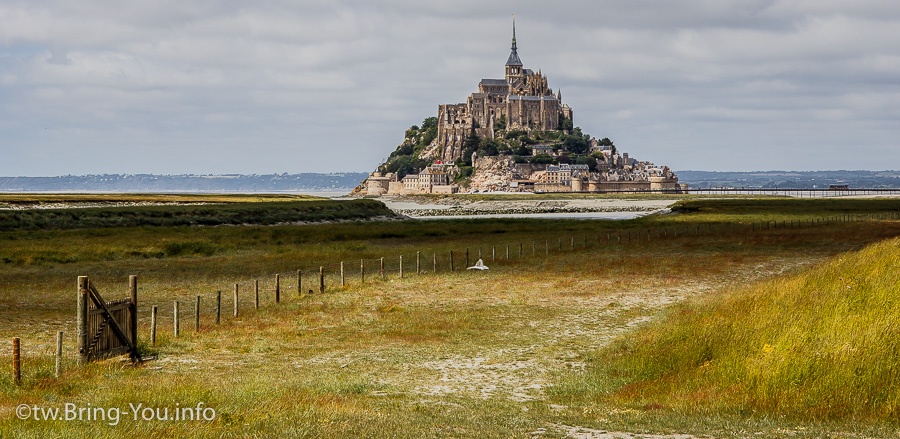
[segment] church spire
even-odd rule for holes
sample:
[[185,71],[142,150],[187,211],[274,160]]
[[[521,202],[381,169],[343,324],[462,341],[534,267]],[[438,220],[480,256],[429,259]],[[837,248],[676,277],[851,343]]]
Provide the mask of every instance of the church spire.
[[517,53],[517,49],[515,31],[515,15],[513,15],[513,22],[512,37],[511,52],[507,61],[506,66],[521,66],[523,65]]

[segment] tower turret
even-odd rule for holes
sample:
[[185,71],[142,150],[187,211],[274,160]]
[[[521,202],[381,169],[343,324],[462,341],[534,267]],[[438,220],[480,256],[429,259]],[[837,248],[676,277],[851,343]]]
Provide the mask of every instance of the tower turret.
[[515,16],[513,16],[512,42],[511,47],[511,52],[506,63],[505,69],[506,71],[506,79],[508,84],[512,84],[517,79],[524,78],[523,65],[517,53],[517,48],[515,32]]

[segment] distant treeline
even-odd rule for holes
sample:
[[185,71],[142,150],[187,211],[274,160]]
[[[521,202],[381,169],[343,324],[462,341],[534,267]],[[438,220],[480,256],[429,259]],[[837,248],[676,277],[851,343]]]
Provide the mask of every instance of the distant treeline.
[[857,188],[900,188],[900,171],[859,171],[838,170],[834,171],[766,171],[744,172],[690,171],[678,171],[679,182],[688,184],[693,188],[707,188],[724,187],[773,189],[778,188],[826,189],[833,185],[845,185],[852,189]]
[[9,192],[54,191],[98,191],[121,192],[163,192],[167,191],[186,192],[275,192],[290,191],[294,192],[311,191],[350,191],[369,175],[365,173],[301,173],[303,174],[233,175],[191,175],[115,174],[45,177],[0,177],[0,191]]

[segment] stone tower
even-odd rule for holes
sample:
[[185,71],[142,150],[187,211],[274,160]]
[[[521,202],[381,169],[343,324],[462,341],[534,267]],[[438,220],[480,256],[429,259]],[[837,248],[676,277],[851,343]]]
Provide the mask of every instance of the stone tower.
[[524,78],[523,64],[520,59],[517,53],[517,48],[515,30],[515,20],[514,18],[513,23],[511,51],[505,66],[505,76],[507,84],[513,85],[512,84],[522,81]]
[[478,90],[467,98],[465,102],[456,104],[444,104],[438,106],[438,131],[436,141],[440,151],[440,157],[443,161],[452,162],[462,157],[467,138],[474,136],[485,138],[491,138],[503,132],[494,129],[498,123],[505,120],[505,130],[542,131],[552,131],[557,129],[560,116],[572,119],[572,110],[561,102],[561,96],[553,93],[548,84],[547,78],[540,71],[536,72],[525,68],[517,52],[515,19],[513,19],[511,48],[505,67],[505,79],[482,79],[478,84]]

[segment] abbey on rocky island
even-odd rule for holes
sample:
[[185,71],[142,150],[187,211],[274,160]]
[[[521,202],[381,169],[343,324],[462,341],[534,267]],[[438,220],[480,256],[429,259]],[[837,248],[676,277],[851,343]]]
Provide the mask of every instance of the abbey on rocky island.
[[573,120],[573,113],[570,107],[562,103],[562,95],[559,91],[554,95],[545,76],[540,71],[535,72],[530,69],[525,69],[517,51],[515,31],[515,22],[513,22],[511,51],[505,64],[505,79],[482,79],[478,85],[478,91],[470,95],[465,103],[438,105],[438,130],[437,139],[444,161],[452,162],[459,158],[462,153],[465,139],[473,134],[482,137],[493,138],[496,132],[495,127],[499,124],[508,130],[534,130],[549,131],[556,130],[564,119]]
[[462,192],[498,191],[541,192],[590,192],[681,191],[687,187],[678,183],[677,175],[667,167],[635,159],[617,149],[611,140],[592,138],[573,125],[573,110],[562,102],[562,92],[551,90],[544,74],[525,68],[517,52],[515,25],[513,21],[511,50],[506,62],[504,79],[481,79],[477,92],[470,94],[465,103],[439,105],[437,117],[429,117],[419,126],[414,125],[406,131],[404,140],[384,163],[353,192],[360,195],[447,194]]

